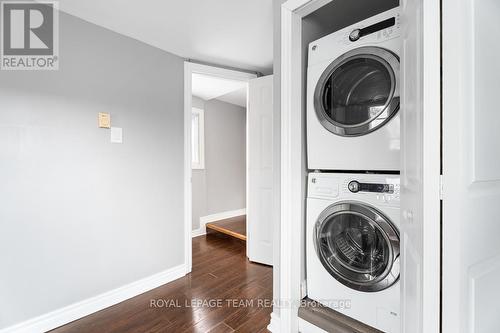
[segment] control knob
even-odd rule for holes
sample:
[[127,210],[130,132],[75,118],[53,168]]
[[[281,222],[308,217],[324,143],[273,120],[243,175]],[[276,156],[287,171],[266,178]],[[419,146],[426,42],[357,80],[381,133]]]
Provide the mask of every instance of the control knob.
[[352,193],[356,193],[359,192],[360,187],[360,183],[356,181],[352,181],[348,184],[348,188]]
[[352,42],[357,41],[361,36],[361,30],[359,29],[354,29],[349,35],[349,40]]

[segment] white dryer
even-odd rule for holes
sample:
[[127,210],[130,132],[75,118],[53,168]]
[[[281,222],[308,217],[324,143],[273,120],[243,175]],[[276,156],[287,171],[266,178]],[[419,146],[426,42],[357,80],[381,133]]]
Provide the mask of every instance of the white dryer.
[[399,175],[320,173],[310,173],[308,179],[306,262],[307,288],[308,297],[363,323],[388,333],[400,333],[400,292],[399,275],[400,271],[399,200],[400,187]]
[[401,46],[399,9],[395,8],[343,29],[310,43],[308,53],[307,90],[307,142],[308,168],[312,170],[343,170],[398,171],[400,167],[400,119],[399,115],[400,101],[400,66],[399,55]]

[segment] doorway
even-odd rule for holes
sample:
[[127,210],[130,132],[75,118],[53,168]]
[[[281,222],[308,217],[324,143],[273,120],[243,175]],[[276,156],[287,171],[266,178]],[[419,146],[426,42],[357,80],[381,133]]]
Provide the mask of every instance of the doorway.
[[191,134],[192,176],[192,237],[199,237],[208,233],[220,233],[246,241],[246,129],[247,107],[247,82],[198,73],[192,73],[192,119]]
[[245,242],[246,256],[250,261],[272,265],[273,188],[272,179],[273,171],[278,171],[273,166],[272,76],[257,78],[257,74],[194,63],[185,62],[185,133],[184,137],[185,163],[184,169],[185,189],[185,256],[187,273],[192,271],[192,239],[207,233],[225,234]]
[[[256,74],[186,62],[185,67],[184,108],[184,141],[185,163],[184,167],[185,243],[186,279],[201,281],[196,289],[203,293],[210,293],[213,288],[210,284],[219,281],[223,284],[230,283],[234,288],[226,292],[223,299],[244,301],[246,305],[241,308],[231,306],[222,322],[226,325],[234,328],[257,324],[267,326],[272,312],[273,248],[273,230],[277,217],[274,209],[280,205],[275,195],[280,189],[273,184],[279,168],[276,162],[275,148],[277,131],[273,115],[272,92],[273,76],[266,76],[258,78]],[[231,319],[236,316],[247,323],[233,323]],[[242,288],[250,291],[243,296],[236,291]],[[251,331],[259,331],[262,327],[252,327]]]

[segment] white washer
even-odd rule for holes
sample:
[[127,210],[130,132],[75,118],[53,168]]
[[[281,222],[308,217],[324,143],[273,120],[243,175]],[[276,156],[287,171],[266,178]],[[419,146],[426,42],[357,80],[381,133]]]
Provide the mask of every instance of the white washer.
[[400,167],[400,119],[399,115],[400,95],[400,67],[399,56],[401,43],[399,9],[395,8],[343,29],[310,43],[308,54],[307,99],[307,129],[308,167],[312,170],[341,170],[398,171]]
[[322,173],[310,173],[308,179],[306,261],[307,266],[307,287],[308,297],[363,323],[388,333],[400,333],[400,310],[399,257],[400,245],[399,230],[400,220],[399,198],[400,188],[399,175]]

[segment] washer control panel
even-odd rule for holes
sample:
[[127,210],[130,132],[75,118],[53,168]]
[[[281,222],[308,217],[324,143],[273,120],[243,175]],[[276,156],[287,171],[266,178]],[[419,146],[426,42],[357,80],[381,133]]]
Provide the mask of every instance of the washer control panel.
[[384,177],[379,175],[374,179],[367,179],[363,176],[345,181],[343,188],[344,189],[343,193],[362,196],[366,199],[367,197],[378,202],[389,203],[393,202],[398,203],[400,198],[400,189],[399,176],[390,176]]
[[399,175],[365,174],[348,174],[326,173],[310,173],[308,181],[308,196],[316,198],[329,199],[360,200],[370,202],[374,204],[399,205],[400,197],[400,180]]
[[387,184],[365,183],[361,183],[355,180],[354,180],[350,182],[349,181],[348,188],[352,193],[363,192],[388,193],[393,194],[394,192],[394,184]]

